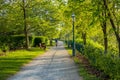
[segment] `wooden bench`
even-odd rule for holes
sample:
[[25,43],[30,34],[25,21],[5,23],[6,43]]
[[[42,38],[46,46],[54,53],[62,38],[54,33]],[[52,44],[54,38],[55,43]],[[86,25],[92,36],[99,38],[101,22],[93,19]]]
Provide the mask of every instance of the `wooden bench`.
[[44,43],[39,43],[39,47],[42,49],[46,50],[46,44]]

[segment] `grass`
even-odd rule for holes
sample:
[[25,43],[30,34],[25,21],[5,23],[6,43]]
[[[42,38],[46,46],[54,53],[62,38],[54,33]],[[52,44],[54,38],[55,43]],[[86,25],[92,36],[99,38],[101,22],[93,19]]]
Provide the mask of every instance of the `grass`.
[[[81,76],[82,76],[84,80],[101,80],[95,76],[88,73],[89,72],[85,70],[87,69],[85,69],[83,63],[82,65],[80,61],[77,57],[73,57],[74,62],[79,66],[79,72]],[[65,47],[68,52],[70,55],[71,57],[72,55],[72,49]]]
[[17,73],[21,68],[23,66],[39,55],[44,53],[44,51],[39,49],[40,48],[32,48],[29,50],[19,50],[5,53],[8,55],[4,56],[0,56],[0,80],[5,80],[12,75]]

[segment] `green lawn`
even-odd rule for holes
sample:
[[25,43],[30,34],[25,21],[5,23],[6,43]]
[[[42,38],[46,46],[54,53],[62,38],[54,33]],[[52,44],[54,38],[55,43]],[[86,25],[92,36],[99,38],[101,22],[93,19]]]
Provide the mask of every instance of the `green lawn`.
[[[100,79],[93,75],[89,74],[88,73],[85,69],[83,64],[81,64],[79,60],[77,59],[79,58],[74,57],[73,58],[75,62],[79,67],[79,72],[81,76],[82,76],[84,80],[100,80]],[[66,49],[70,55],[71,57],[72,55],[72,49],[66,47]]]
[[14,74],[19,71],[22,66],[31,61],[31,60],[39,55],[44,53],[44,51],[39,49],[40,48],[33,48],[29,50],[19,50],[5,53],[8,55],[4,56],[0,56],[0,80],[5,80],[10,76]]

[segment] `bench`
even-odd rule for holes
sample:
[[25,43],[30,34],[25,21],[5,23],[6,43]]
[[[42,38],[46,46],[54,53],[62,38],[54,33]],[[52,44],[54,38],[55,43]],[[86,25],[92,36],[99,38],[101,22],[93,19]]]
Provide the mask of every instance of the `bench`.
[[0,53],[0,56],[6,56],[6,53]]
[[44,43],[39,43],[39,47],[42,49],[46,50],[46,44]]

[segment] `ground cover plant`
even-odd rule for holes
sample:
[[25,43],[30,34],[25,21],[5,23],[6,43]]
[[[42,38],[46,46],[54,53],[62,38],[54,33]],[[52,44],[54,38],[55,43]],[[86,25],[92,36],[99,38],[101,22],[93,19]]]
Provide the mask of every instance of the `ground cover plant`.
[[[79,59],[83,58],[82,59],[84,62],[86,59],[87,63],[87,68],[89,68],[88,71],[92,74],[96,75],[96,76],[106,80],[111,80],[109,79],[114,80],[114,79],[119,80],[120,78],[120,65],[119,67],[120,62],[120,58],[114,53],[117,53],[117,50],[113,50],[109,49],[107,54],[104,53],[104,49],[103,46],[98,43],[88,39],[87,42],[87,44],[85,45],[83,44],[83,40],[79,39],[79,41],[77,38],[76,43],[76,50],[79,52],[78,55],[75,56],[79,58]],[[86,66],[86,63],[85,64]]]
[[[83,60],[83,62],[81,57],[80,59],[77,55],[76,57],[72,57],[76,64],[77,65],[79,66],[79,73],[83,78],[85,80],[99,80],[101,79],[95,76],[97,75],[91,74],[89,72],[83,63],[84,62],[86,62],[86,60]],[[67,47],[65,47],[70,55],[71,57],[72,55],[72,49]],[[77,54],[78,56],[78,53]]]

